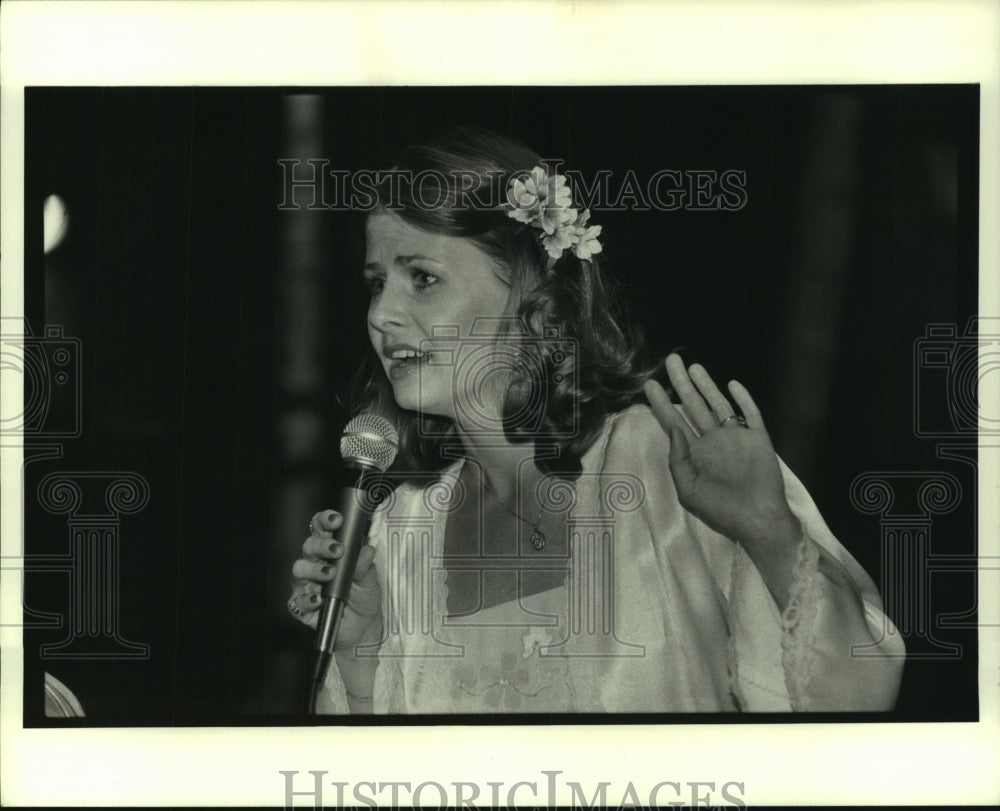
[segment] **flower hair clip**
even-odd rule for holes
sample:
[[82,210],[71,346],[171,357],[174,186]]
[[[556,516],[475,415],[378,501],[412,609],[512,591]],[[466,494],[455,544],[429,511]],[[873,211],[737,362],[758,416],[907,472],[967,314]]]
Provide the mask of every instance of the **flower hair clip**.
[[541,242],[550,258],[549,268],[570,248],[580,260],[588,260],[603,249],[597,238],[603,229],[601,225],[588,226],[590,213],[588,209],[581,212],[572,207],[572,197],[566,176],[557,174],[549,175],[544,167],[536,166],[528,173],[514,177],[508,187],[507,194],[509,205],[508,216],[542,231]]

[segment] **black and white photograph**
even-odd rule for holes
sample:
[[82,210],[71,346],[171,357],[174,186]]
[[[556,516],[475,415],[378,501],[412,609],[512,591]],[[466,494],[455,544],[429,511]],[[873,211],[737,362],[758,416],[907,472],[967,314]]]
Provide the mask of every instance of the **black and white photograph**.
[[[443,82],[399,78],[212,81],[26,81],[20,93],[23,175],[11,200],[20,207],[21,260],[13,267],[4,224],[4,485],[19,488],[19,527],[4,523],[4,583],[20,584],[20,599],[4,605],[4,715],[21,730],[65,742],[83,734],[184,750],[176,736],[323,742],[309,757],[269,758],[270,804],[344,805],[705,804],[736,807],[762,801],[736,759],[700,772],[642,767],[622,778],[561,770],[564,759],[526,756],[530,741],[606,741],[626,757],[630,739],[683,748],[685,737],[751,735],[794,749],[794,735],[915,738],[995,721],[995,646],[983,634],[995,626],[995,527],[984,519],[996,424],[995,376],[1000,314],[984,294],[983,200],[997,193],[985,183],[983,123],[996,115],[996,87],[962,75],[929,80],[559,80],[467,77],[457,66]],[[364,752],[441,735],[460,756],[424,780]],[[515,767],[491,774],[462,763],[463,739],[471,758],[519,752]],[[362,741],[346,773],[335,758],[339,742]]]
[[[977,89],[965,85],[703,88],[31,88],[26,93],[26,213],[25,314],[54,374],[60,352],[71,353],[63,400],[51,400],[37,433],[75,427],[59,458],[26,459],[26,554],[55,561],[66,548],[87,571],[69,581],[55,569],[28,572],[26,607],[68,618],[67,628],[46,629],[41,615],[26,636],[39,668],[70,688],[94,723],[223,724],[301,713],[315,666],[309,644],[327,602],[345,603],[313,709],[324,713],[423,714],[524,713],[894,712],[907,719],[976,719],[974,567],[950,569],[920,601],[906,599],[943,557],[974,556],[974,458],[939,461],[910,414],[944,428],[948,391],[977,335],[965,332],[976,310]],[[27,715],[41,716],[43,678],[25,681]],[[966,611],[966,621],[945,635],[930,622]],[[953,325],[951,337],[927,335],[928,325]],[[905,463],[940,467],[918,479]],[[904,411],[918,384],[923,408]],[[340,597],[327,594],[347,567]]]

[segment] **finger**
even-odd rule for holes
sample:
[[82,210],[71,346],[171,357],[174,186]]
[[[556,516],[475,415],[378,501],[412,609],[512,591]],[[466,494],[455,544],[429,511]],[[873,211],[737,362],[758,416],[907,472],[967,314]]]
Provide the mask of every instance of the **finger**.
[[696,438],[694,432],[678,412],[675,405],[671,402],[660,385],[654,381],[647,381],[644,388],[653,408],[653,412],[664,431],[668,434],[670,441],[668,463],[675,480],[685,484],[695,476],[690,463],[689,441]]
[[359,552],[358,562],[350,595],[348,607],[357,613],[370,616],[376,614],[381,610],[382,594],[375,567],[372,565],[375,557],[375,548],[370,545],[364,545]]
[[687,436],[684,431],[678,428],[672,427],[669,431],[670,443],[668,462],[675,479],[689,479],[693,474],[690,461],[690,450]]
[[[322,601],[321,593],[318,591],[308,591],[304,590],[296,590],[288,600],[288,606],[290,611],[297,616],[302,616],[317,611],[321,607]],[[294,609],[298,609],[298,615]]]
[[696,476],[694,468],[691,463],[688,436],[694,438],[694,434],[689,427],[680,420],[683,427],[678,427],[671,424],[668,430],[670,441],[668,465],[678,490],[682,490],[688,485],[692,484]]
[[762,416],[753,399],[745,387],[737,381],[733,380],[728,385],[729,390],[742,412],[746,421],[746,426],[751,429],[767,431],[766,430]]
[[336,572],[336,566],[319,562],[304,559],[300,559],[295,561],[292,568],[292,576],[300,580],[306,580],[318,583],[325,583],[332,580]]
[[714,413],[716,425],[721,425],[726,418],[734,415],[734,409],[726,398],[717,387],[706,369],[701,364],[692,364],[688,371],[691,379]]
[[309,523],[309,527],[312,534],[320,535],[330,532],[340,527],[342,523],[342,516],[334,510],[326,510],[314,515]]
[[318,591],[307,591],[303,589],[297,589],[287,601],[287,609],[293,617],[308,627],[315,628],[318,623],[318,611],[322,604],[322,600]]
[[369,544],[365,544],[359,552],[354,578],[356,582],[368,581],[374,578],[375,572],[373,565],[375,554],[375,548]]
[[343,556],[344,550],[343,544],[334,538],[313,535],[302,544],[302,550],[305,556],[325,560],[336,560]]
[[685,410],[700,432],[703,433],[717,426],[717,422],[700,394],[692,384],[690,377],[679,355],[671,353],[666,360],[666,367],[671,383],[680,398]]
[[656,380],[648,380],[644,385],[644,391],[649,401],[654,415],[665,432],[669,435],[672,429],[678,430],[692,439],[696,438],[694,433],[683,417],[678,411],[676,405],[672,403],[661,385]]

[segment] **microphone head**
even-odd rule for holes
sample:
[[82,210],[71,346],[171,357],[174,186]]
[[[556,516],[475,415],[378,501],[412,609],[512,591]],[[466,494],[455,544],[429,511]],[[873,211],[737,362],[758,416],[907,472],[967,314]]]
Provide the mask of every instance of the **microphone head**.
[[379,415],[365,412],[358,415],[351,419],[346,426],[340,442],[340,451],[345,464],[350,467],[373,468],[383,472],[390,467],[395,459],[398,449],[398,435],[394,426],[385,418]]

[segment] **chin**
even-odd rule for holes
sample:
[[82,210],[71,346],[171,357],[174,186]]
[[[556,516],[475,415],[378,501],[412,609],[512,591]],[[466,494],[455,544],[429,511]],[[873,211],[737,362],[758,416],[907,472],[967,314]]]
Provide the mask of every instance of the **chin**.
[[432,416],[451,418],[450,400],[441,396],[436,387],[430,388],[425,380],[422,385],[415,377],[401,380],[392,381],[393,394],[398,407],[405,410],[416,411]]

